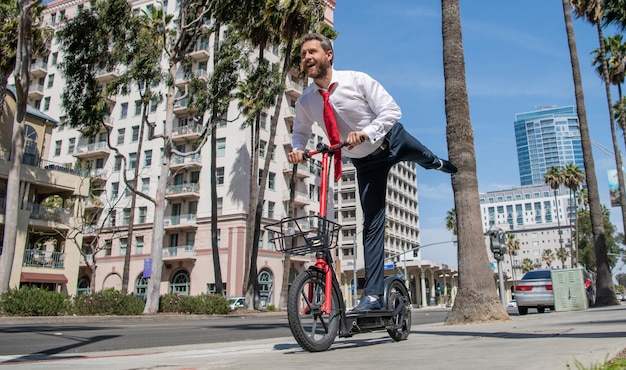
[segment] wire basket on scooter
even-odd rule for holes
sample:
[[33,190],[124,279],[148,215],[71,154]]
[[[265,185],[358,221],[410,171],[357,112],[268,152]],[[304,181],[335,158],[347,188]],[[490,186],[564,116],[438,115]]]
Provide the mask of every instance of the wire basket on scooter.
[[265,229],[274,233],[274,237],[270,237],[270,242],[274,242],[276,250],[295,255],[304,255],[336,247],[339,231],[341,227],[340,225],[323,217],[313,215],[296,218],[284,218],[280,221],[266,226]]

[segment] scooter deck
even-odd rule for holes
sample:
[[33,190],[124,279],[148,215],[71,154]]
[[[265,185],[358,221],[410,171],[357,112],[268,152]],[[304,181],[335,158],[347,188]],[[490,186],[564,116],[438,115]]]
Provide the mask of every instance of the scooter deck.
[[346,318],[350,319],[353,318],[381,318],[388,317],[392,316],[393,312],[388,310],[365,310],[363,311],[347,311],[346,314]]

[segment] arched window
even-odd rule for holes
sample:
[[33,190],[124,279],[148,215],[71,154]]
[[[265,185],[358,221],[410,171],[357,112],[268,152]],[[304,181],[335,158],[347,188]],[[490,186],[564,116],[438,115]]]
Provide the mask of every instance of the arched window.
[[77,288],[77,296],[90,294],[90,281],[88,277],[84,275],[83,275],[78,279]]
[[178,270],[173,276],[170,282],[170,293],[177,293],[181,295],[189,295],[190,291],[190,280],[188,272],[184,270]]
[[272,304],[273,292],[273,280],[274,278],[272,273],[267,269],[262,269],[258,276],[258,280],[260,292],[260,297],[262,305],[265,306],[268,304]]
[[138,277],[136,281],[135,288],[135,295],[142,298],[142,300],[146,301],[146,294],[148,283],[148,279],[143,277],[143,273],[138,276]]

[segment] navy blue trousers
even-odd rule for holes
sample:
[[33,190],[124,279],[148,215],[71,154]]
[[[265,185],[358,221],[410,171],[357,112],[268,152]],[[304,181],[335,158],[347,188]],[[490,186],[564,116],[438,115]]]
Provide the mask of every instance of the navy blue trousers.
[[382,296],[384,292],[384,241],[387,179],[390,169],[396,164],[403,161],[412,161],[427,169],[431,169],[440,167],[439,158],[420,142],[406,131],[398,121],[387,136],[388,140],[388,148],[377,154],[351,160],[356,169],[360,195],[361,206],[364,214],[363,237],[365,268],[365,281],[364,294]]

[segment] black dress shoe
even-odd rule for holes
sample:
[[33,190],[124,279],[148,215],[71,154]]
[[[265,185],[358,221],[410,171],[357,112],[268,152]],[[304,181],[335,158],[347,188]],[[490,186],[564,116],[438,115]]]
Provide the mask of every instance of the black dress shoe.
[[441,165],[437,169],[443,172],[452,174],[458,172],[457,167],[450,162],[446,160],[440,159]]

